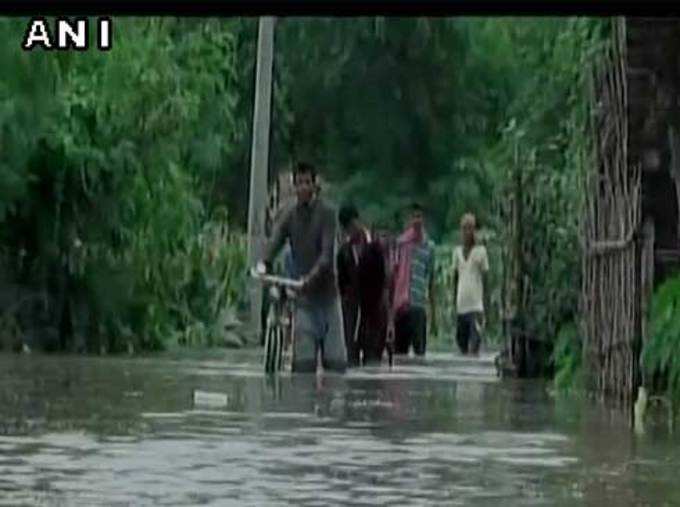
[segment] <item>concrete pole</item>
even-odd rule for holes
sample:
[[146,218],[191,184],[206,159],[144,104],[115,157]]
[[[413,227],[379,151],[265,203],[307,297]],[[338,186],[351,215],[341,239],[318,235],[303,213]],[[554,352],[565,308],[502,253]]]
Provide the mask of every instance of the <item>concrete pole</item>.
[[[275,17],[260,17],[259,22],[253,124],[252,134],[251,167],[248,224],[248,255],[249,267],[254,267],[263,255],[265,236],[265,214],[268,190],[268,172],[272,82],[274,29]],[[258,340],[261,332],[262,289],[260,284],[249,282],[251,322]]]

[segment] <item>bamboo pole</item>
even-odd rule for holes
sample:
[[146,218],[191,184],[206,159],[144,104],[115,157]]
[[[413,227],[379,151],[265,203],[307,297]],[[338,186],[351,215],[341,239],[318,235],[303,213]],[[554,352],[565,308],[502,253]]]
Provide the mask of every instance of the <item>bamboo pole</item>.
[[[268,200],[267,194],[271,106],[274,30],[275,18],[262,16],[259,20],[253,120],[248,222],[248,256],[249,266],[253,266],[262,258],[265,238],[265,218]],[[250,313],[252,329],[256,331],[258,339],[261,333],[262,290],[260,285],[251,281],[249,286],[250,294]]]

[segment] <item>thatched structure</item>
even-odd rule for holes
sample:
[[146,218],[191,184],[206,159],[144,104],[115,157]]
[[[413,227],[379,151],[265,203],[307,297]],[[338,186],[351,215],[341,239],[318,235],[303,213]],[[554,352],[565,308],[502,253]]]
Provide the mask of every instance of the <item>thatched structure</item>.
[[631,161],[640,165],[642,172],[642,211],[653,253],[647,268],[652,269],[654,285],[659,283],[680,266],[680,148],[680,57],[680,19],[669,19],[631,18],[626,20],[626,39],[628,55],[628,119],[631,135],[629,139],[629,150]]
[[594,385],[602,396],[617,400],[629,406],[637,394],[637,388],[643,381],[639,367],[640,353],[648,334],[647,316],[653,288],[680,267],[680,103],[680,21],[676,19],[631,18],[617,20],[613,37],[614,46],[603,67],[596,74],[594,91],[598,106],[594,128],[596,139],[596,169],[591,176],[587,190],[588,206],[585,227],[586,255],[584,259],[583,303],[586,364]]
[[630,402],[639,382],[639,361],[641,330],[641,269],[639,232],[641,224],[641,181],[639,165],[630,160],[628,148],[629,140],[625,21],[621,19],[614,22],[611,46],[602,63],[594,72],[593,106],[594,170],[587,176],[584,230],[583,285],[584,333],[586,339],[584,345],[586,371],[590,376],[591,385],[603,396],[626,404]]

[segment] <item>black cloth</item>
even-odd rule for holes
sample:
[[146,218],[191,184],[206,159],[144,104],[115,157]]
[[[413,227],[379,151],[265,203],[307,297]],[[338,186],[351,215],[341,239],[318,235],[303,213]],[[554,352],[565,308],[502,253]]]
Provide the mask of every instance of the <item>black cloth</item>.
[[361,324],[359,332],[359,346],[363,350],[364,364],[380,362],[384,351],[387,333],[387,300],[383,298],[387,283],[387,271],[383,246],[375,240],[366,245],[362,252],[358,266],[359,280],[359,296],[361,311]]
[[415,354],[421,356],[425,354],[426,346],[427,324],[427,318],[425,309],[420,307],[410,307],[397,313],[395,317],[395,354],[407,354],[412,345],[415,353]]
[[[338,286],[342,301],[344,330],[349,364],[355,366],[360,364],[361,353],[363,352],[364,363],[377,362],[381,360],[385,345],[387,325],[387,308],[382,298],[387,282],[383,247],[378,242],[363,242],[358,249],[358,262],[355,257],[350,242],[345,242],[339,250],[337,260]],[[359,326],[357,330],[357,319],[359,319]]]
[[359,289],[358,266],[353,254],[350,242],[346,242],[339,248],[337,259],[337,269],[338,287],[342,304],[344,334],[349,366],[357,366],[360,362],[360,353],[359,346],[355,339],[357,320],[359,317]]

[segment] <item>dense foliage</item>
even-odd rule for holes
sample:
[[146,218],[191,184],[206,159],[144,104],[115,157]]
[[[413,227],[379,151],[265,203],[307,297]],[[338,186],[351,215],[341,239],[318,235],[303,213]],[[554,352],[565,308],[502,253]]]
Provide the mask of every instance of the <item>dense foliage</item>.
[[[588,117],[590,101],[588,82],[592,66],[603,48],[605,23],[587,19],[536,21],[536,25],[507,26],[509,38],[519,56],[516,69],[533,69],[516,78],[517,90],[501,140],[495,148],[493,161],[496,186],[496,223],[501,235],[503,264],[506,268],[504,294],[505,303],[504,314],[522,328],[526,334],[547,344],[548,351],[557,343],[553,358],[559,384],[576,371],[580,363],[581,348],[578,331],[578,310],[581,285],[581,222],[584,200],[583,183],[586,172],[592,169],[591,149]],[[533,52],[527,48],[543,48]]]
[[[6,71],[0,78],[0,244],[6,283],[20,284],[49,293],[54,301],[46,321],[73,323],[66,335],[82,334],[89,348],[159,347],[174,342],[214,343],[223,341],[243,290],[244,242],[257,20],[147,18],[116,20],[114,49],[108,53],[23,53],[18,49],[24,25],[0,19],[0,61]],[[563,324],[569,322],[577,306],[579,187],[586,152],[584,70],[597,46],[600,22],[586,19],[425,18],[283,19],[277,22],[271,168],[275,172],[297,158],[308,158],[321,167],[337,201],[353,198],[367,219],[401,228],[399,211],[414,198],[426,203],[430,232],[439,245],[440,335],[451,343],[453,302],[449,271],[451,246],[458,241],[458,223],[463,212],[474,211],[488,234],[493,286],[492,334],[498,334],[502,299],[521,299],[537,333],[552,341]],[[513,296],[501,281],[512,278],[510,247],[517,232],[500,201],[509,196],[526,201],[521,242],[525,263],[521,276],[532,280],[527,295]],[[522,195],[516,195],[516,174],[523,180]]]
[[652,299],[650,319],[650,338],[643,348],[642,359],[647,378],[653,381],[661,381],[661,385],[655,385],[659,382],[653,382],[648,386],[656,390],[665,391],[676,408],[680,402],[680,321],[677,317],[680,310],[680,275],[668,279],[657,288]]
[[287,132],[274,137],[274,152],[277,165],[300,156],[320,161],[330,180],[340,180],[339,192],[360,202],[366,217],[396,226],[401,224],[393,218],[409,200],[419,199],[427,204],[434,236],[440,238],[455,229],[460,214],[470,206],[483,215],[486,211],[475,203],[492,192],[490,179],[465,164],[466,156],[479,157],[479,148],[497,136],[496,128],[504,111],[502,99],[507,85],[502,58],[490,58],[486,50],[493,49],[490,26],[478,32],[481,22],[449,19],[285,19],[277,28],[277,77],[286,93],[281,103],[287,112],[278,114],[288,125]]
[[[0,21],[3,69],[13,69],[0,78],[2,137],[0,216],[6,278],[50,293],[55,320],[62,324],[62,341],[80,334],[90,348],[122,349],[128,342],[135,347],[158,348],[178,332],[183,340],[195,337],[197,328],[211,328],[225,306],[235,301],[236,274],[243,271],[243,241],[235,235],[221,232],[228,229],[227,216],[214,198],[219,173],[228,172],[234,146],[248,140],[237,118],[239,67],[236,39],[240,22],[148,18],[118,20],[114,50],[107,53],[23,53],[18,49],[23,27],[14,21]],[[215,339],[207,331],[200,341]]]

